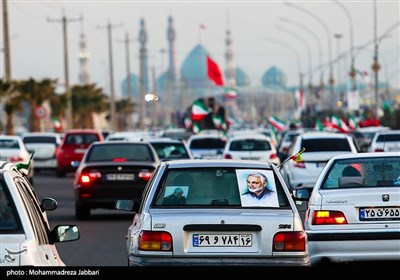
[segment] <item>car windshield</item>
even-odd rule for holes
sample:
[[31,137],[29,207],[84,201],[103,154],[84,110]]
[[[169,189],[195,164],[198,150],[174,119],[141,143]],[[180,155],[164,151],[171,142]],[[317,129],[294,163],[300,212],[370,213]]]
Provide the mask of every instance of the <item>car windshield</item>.
[[14,139],[0,139],[0,150],[3,149],[20,149],[20,147],[18,141]]
[[[282,186],[272,170],[259,170],[232,168],[195,168],[175,169],[168,171],[161,185],[159,185],[154,203],[155,206],[164,207],[186,207],[190,208],[195,206],[208,207],[250,207],[254,206],[263,207],[289,207],[289,203],[285,194]],[[263,184],[264,181],[265,190],[261,191],[258,198],[254,193],[249,195],[252,184]],[[256,204],[252,204],[246,199],[248,195],[252,199],[257,200]],[[267,192],[270,202],[262,198]]]
[[87,133],[85,134],[71,134],[67,135],[66,142],[66,144],[76,145],[80,145],[84,144],[88,145],[92,143],[92,142],[99,141],[99,137],[95,134],[91,134]]
[[163,143],[159,142],[161,143],[151,143],[152,145],[155,149],[160,159],[168,158],[175,159],[186,159],[190,158],[189,155],[186,150],[184,144],[180,143]]
[[40,143],[56,144],[56,139],[55,137],[47,136],[27,136],[23,138],[23,141],[25,144]]
[[303,139],[302,142],[301,147],[305,148],[305,151],[310,152],[314,152],[335,151],[351,151],[351,148],[347,139],[331,138],[316,138],[314,139]]
[[247,139],[245,140],[232,141],[230,148],[231,151],[267,151],[271,150],[271,146],[269,142],[265,140]]
[[191,141],[190,148],[193,149],[222,149],[224,148],[226,143],[223,139],[213,138],[203,138],[199,139],[194,139]]
[[151,150],[149,146],[144,144],[139,144],[120,143],[116,144],[108,144],[96,145],[92,146],[88,152],[85,162],[93,162],[112,161],[116,162],[135,161],[154,161],[154,157],[152,155]]
[[355,187],[357,188],[362,187],[400,187],[400,157],[367,157],[369,158],[347,159],[336,160],[329,170],[320,189],[331,189]]

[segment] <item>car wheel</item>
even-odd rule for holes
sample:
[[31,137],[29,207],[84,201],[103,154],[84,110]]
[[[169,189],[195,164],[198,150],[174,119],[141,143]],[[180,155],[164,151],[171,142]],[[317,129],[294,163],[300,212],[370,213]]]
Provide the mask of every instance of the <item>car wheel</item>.
[[75,206],[75,211],[76,219],[81,220],[87,219],[90,215],[90,208],[87,207],[77,203]]

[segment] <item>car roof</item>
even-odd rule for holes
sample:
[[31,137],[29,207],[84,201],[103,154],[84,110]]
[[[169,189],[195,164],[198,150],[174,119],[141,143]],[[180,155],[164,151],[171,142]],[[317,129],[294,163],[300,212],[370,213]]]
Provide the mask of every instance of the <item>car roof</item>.
[[240,134],[232,135],[233,136],[229,137],[229,141],[232,141],[246,139],[258,139],[271,141],[271,138],[263,134],[259,133],[255,133],[253,134],[243,134],[245,135]]
[[235,160],[229,159],[231,160],[221,159],[184,159],[164,162],[161,164],[165,164],[169,166],[169,168],[180,168],[203,167],[227,167],[248,168],[269,168],[273,165],[268,162],[264,162],[248,160]]
[[162,137],[160,138],[147,138],[143,139],[144,142],[157,143],[183,143],[183,140],[179,139],[175,139],[171,138]]
[[320,131],[322,132],[314,131],[312,132],[306,132],[300,135],[303,139],[307,139],[322,138],[320,137],[326,138],[330,138],[335,139],[339,138],[341,139],[350,137],[348,135],[341,133],[328,132]]
[[355,159],[360,158],[379,157],[387,157],[400,156],[400,153],[398,152],[367,152],[363,153],[349,153],[336,155],[331,158],[334,159],[350,159],[354,158]]

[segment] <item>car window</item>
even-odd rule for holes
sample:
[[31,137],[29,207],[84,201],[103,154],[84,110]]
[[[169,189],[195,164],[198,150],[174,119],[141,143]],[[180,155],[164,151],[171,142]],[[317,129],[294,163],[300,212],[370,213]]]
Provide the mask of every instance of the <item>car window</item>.
[[116,144],[95,145],[91,147],[86,158],[86,162],[116,161],[154,161],[151,149],[148,145],[140,144],[123,144],[119,143]]
[[18,141],[14,139],[0,139],[0,150],[3,149],[20,149],[20,146]]
[[376,142],[400,142],[400,133],[398,134],[387,134],[379,135],[376,140]]
[[213,138],[203,138],[199,139],[193,139],[190,144],[190,148],[193,149],[222,149],[224,148],[226,143],[223,139]]
[[23,142],[26,144],[37,143],[44,143],[53,144],[57,144],[57,141],[55,137],[47,136],[27,136],[23,138]]
[[12,200],[7,188],[5,187],[7,186],[2,179],[0,182],[0,234],[15,233],[23,233],[23,231],[16,207],[13,200]]
[[[369,158],[362,158],[355,160],[354,159],[348,160],[336,160],[329,170],[327,175],[321,186],[321,189],[331,189],[355,187],[359,188],[360,187],[380,187],[384,186],[389,187],[400,187],[400,161],[399,157],[394,157],[376,158],[373,157]],[[347,172],[351,168],[356,169],[351,172]]]
[[232,168],[200,168],[198,169],[178,169],[170,170],[164,179],[163,183],[159,185],[154,203],[155,206],[166,207],[189,207],[193,206],[216,207],[224,207],[228,206],[241,207],[252,207],[257,205],[250,205],[246,204],[243,196],[247,191],[247,176],[253,173],[260,173],[265,174],[268,178],[267,187],[266,191],[271,192],[271,198],[274,204],[264,203],[256,206],[273,207],[287,207],[290,205],[279,181],[271,170],[252,170]]
[[269,142],[265,140],[248,139],[244,140],[232,141],[230,146],[230,150],[233,151],[266,151],[271,150],[271,146]]
[[184,144],[180,143],[156,143],[154,142],[150,144],[153,146],[157,153],[160,158],[190,158],[184,146]]
[[314,139],[303,139],[301,145],[307,152],[311,152],[332,151],[351,151],[351,148],[349,143],[347,139],[331,138],[316,138]]
[[85,133],[83,134],[70,134],[66,136],[66,140],[65,142],[66,144],[77,145],[81,145],[83,144],[88,145],[96,141],[99,141],[99,138],[97,134]]

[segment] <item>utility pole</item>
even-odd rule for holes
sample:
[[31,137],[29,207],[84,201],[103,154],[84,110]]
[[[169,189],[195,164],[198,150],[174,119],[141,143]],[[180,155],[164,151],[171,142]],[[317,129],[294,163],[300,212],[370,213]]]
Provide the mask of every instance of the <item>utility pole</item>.
[[63,34],[63,38],[64,60],[64,66],[65,84],[65,88],[67,100],[67,110],[66,114],[67,126],[69,129],[73,128],[73,115],[72,100],[72,96],[70,87],[69,83],[68,60],[68,49],[67,28],[67,24],[68,22],[81,21],[83,17],[72,19],[67,19],[65,15],[64,14],[61,20],[53,20],[49,18],[48,19],[49,22],[62,22]]
[[[125,44],[126,56],[126,60],[127,80],[127,92],[128,102],[130,106],[132,103],[132,92],[131,75],[130,64],[130,60],[129,43],[134,42],[136,41],[130,39],[129,36],[128,32],[126,32],[125,38],[123,41]],[[127,122],[127,126],[128,130],[132,130],[133,128],[132,117],[132,113],[128,115]]]
[[3,30],[4,34],[3,38],[4,42],[4,62],[5,76],[4,78],[6,82],[11,82],[11,71],[10,50],[9,30],[8,19],[8,15],[7,0],[3,0],[2,3],[3,3],[2,8],[3,6]]
[[[107,28],[108,34],[109,55],[109,61],[110,81],[110,112],[111,116],[110,121],[110,129],[115,132],[118,128],[116,121],[115,97],[114,90],[113,64],[112,47],[112,28],[121,26],[121,24],[112,26],[110,22],[107,22],[109,23],[105,26],[103,28]],[[99,26],[99,28],[102,28],[102,27]]]
[[378,73],[380,69],[380,66],[378,56],[379,51],[378,50],[379,46],[377,34],[377,5],[376,0],[374,0],[373,4],[374,4],[373,8],[374,14],[374,52],[373,63],[372,67],[371,67],[375,74],[374,79],[374,85],[375,105],[375,116],[377,120],[379,117],[378,112],[380,107],[379,92],[379,82]]

